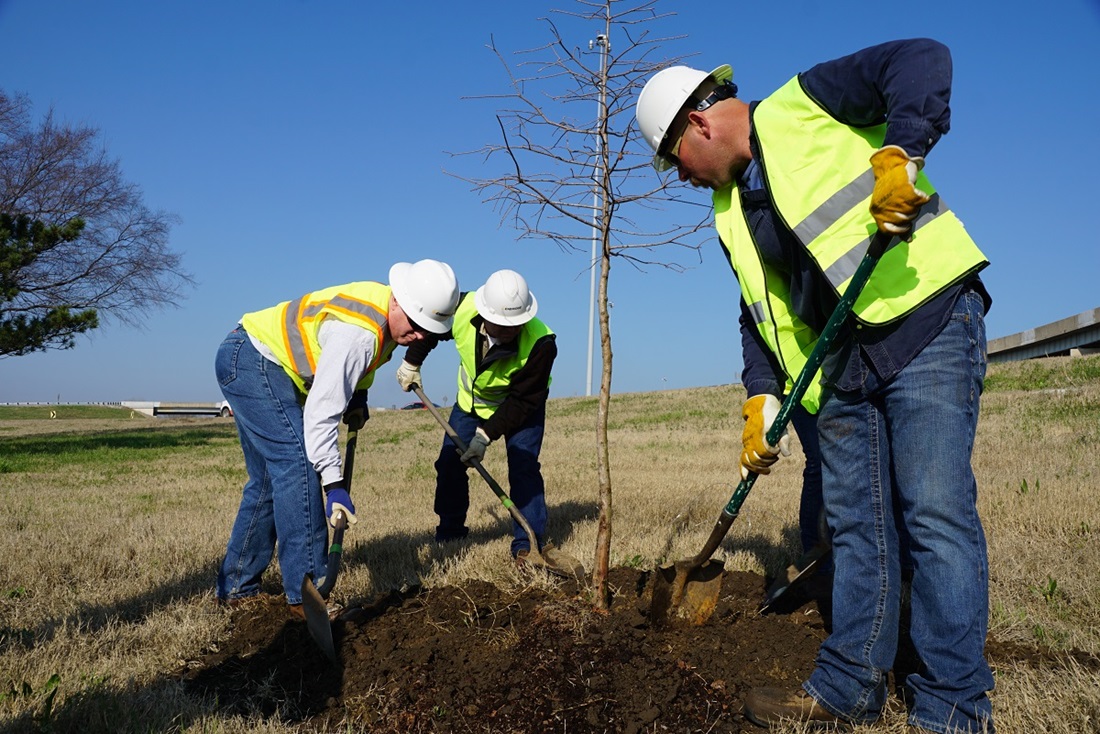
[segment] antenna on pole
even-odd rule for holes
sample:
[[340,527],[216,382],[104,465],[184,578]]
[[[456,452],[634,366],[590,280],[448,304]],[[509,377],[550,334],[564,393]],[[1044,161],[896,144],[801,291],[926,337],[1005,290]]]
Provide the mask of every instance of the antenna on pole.
[[597,243],[599,238],[599,225],[601,183],[600,179],[601,161],[603,153],[601,132],[606,113],[606,83],[607,55],[610,50],[610,45],[607,35],[599,34],[594,41],[590,40],[588,45],[590,51],[597,45],[600,50],[600,74],[598,80],[598,106],[596,136],[597,153],[593,184],[592,246],[590,268],[590,301],[588,331],[588,346],[586,384],[586,396],[592,396],[593,352],[596,290]]

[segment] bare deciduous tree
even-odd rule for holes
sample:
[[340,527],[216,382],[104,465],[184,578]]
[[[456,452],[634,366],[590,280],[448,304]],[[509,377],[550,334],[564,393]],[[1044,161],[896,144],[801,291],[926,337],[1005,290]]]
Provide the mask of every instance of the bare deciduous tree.
[[[98,143],[98,129],[57,123],[51,110],[38,125],[31,122],[29,99],[24,96],[10,96],[0,90],[0,212],[16,217],[26,217],[45,226],[64,227],[77,220],[85,225],[76,237],[59,237],[29,260],[4,264],[2,276],[14,295],[4,303],[2,319],[44,323],[59,309],[116,318],[124,323],[137,324],[151,311],[176,304],[193,280],[181,267],[181,256],[168,248],[169,231],[177,220],[173,214],[147,209],[140,188],[124,179],[119,166]],[[40,343],[0,353],[0,357],[73,346],[71,331],[52,338],[40,333]]]
[[608,282],[612,258],[619,258],[642,270],[650,266],[682,270],[682,262],[665,254],[674,249],[697,258],[710,208],[701,207],[699,220],[694,225],[669,227],[667,222],[683,218],[662,217],[657,224],[649,215],[671,203],[688,204],[655,175],[646,144],[640,140],[634,117],[635,99],[649,76],[678,60],[657,57],[658,47],[670,38],[652,38],[649,28],[667,16],[656,11],[657,0],[630,4],[623,0],[575,0],[576,11],[551,11],[558,16],[602,31],[590,45],[579,47],[565,38],[553,18],[543,18],[551,38],[544,46],[516,53],[519,59],[513,66],[492,41],[489,46],[507,72],[511,91],[477,98],[507,100],[511,106],[496,113],[502,139],[471,153],[502,165],[502,172],[490,178],[462,177],[518,231],[518,238],[551,240],[564,250],[585,252],[590,242],[596,242],[592,267],[599,267],[598,316],[602,364],[597,419],[597,463],[600,511],[593,582],[596,607],[606,608],[612,521],[612,485],[607,432],[613,364],[608,308]]

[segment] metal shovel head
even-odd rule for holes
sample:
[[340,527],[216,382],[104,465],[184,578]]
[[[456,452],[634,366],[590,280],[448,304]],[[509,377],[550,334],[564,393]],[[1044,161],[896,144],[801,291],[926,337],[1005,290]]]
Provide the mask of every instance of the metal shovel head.
[[547,571],[564,578],[568,578],[583,582],[586,576],[584,567],[576,558],[562,551],[552,544],[548,543],[544,546],[540,555]]
[[700,566],[689,560],[656,569],[654,574],[650,610],[650,618],[656,626],[679,622],[694,626],[702,625],[710,618],[717,604],[721,590],[724,566],[720,561],[710,560]]
[[302,585],[302,603],[308,630],[313,639],[333,664],[338,664],[327,605],[312,580],[311,576],[307,575],[304,579]]
[[760,613],[764,613],[801,582],[814,574],[831,553],[831,545],[827,543],[817,545],[791,565],[776,579],[766,593],[765,598],[759,608]]

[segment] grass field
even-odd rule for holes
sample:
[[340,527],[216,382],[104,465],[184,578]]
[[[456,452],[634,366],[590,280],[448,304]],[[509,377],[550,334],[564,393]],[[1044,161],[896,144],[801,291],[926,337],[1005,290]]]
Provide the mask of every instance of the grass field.
[[[172,674],[223,633],[228,615],[213,604],[213,582],[245,477],[233,421],[213,419],[154,420],[109,407],[0,407],[0,685],[0,731],[24,730],[29,719],[41,731],[136,732],[293,732],[275,720],[228,718],[211,702],[189,698]],[[979,506],[988,537],[991,574],[991,635],[1028,646],[1100,655],[1100,449],[1100,358],[1056,359],[992,366],[983,402],[974,461],[980,487]],[[647,568],[697,553],[733,489],[743,391],[735,386],[613,396],[610,422],[614,516],[613,564]],[[502,586],[521,583],[508,558],[508,515],[488,489],[472,476],[471,541],[457,552],[432,543],[434,462],[443,433],[427,411],[376,411],[360,436],[354,488],[360,522],[349,532],[336,600],[361,600],[395,588],[483,579]],[[592,569],[595,540],[595,398],[551,399],[543,458],[551,516],[550,538]],[[1100,728],[1100,679],[1096,667],[1070,666],[1057,671],[999,669],[994,704],[1001,732],[1084,732]],[[798,555],[797,511],[801,466],[797,452],[757,484],[717,555],[731,568],[774,574]],[[501,449],[493,446],[484,465],[503,483],[507,476]],[[266,579],[271,592],[280,592],[275,565]],[[856,731],[904,731],[879,727]]]

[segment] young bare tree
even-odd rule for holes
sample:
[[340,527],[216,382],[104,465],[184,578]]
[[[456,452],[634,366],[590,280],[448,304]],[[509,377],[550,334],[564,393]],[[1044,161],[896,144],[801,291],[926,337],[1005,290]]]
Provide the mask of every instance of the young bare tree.
[[[0,357],[73,347],[73,335],[95,328],[103,315],[134,325],[153,310],[176,304],[193,280],[181,267],[181,256],[168,248],[169,233],[176,216],[146,208],[140,188],[124,179],[119,166],[99,144],[97,129],[57,123],[51,110],[38,125],[31,122],[30,101],[24,96],[10,96],[0,89],[0,213],[34,222],[46,232],[55,227],[66,236],[39,237],[30,250],[24,237],[18,255],[0,260],[0,277],[5,289],[2,318],[10,338]],[[29,338],[20,342],[19,333]]]
[[566,38],[553,18],[542,18],[549,30],[549,41],[541,47],[517,52],[518,62],[511,64],[492,41],[489,46],[507,72],[511,92],[478,98],[507,100],[511,106],[496,113],[502,139],[472,152],[502,164],[502,172],[490,178],[462,177],[501,213],[502,221],[518,230],[518,239],[547,239],[567,251],[587,252],[591,242],[595,251],[589,267],[598,268],[598,312],[601,364],[597,420],[597,463],[600,510],[593,584],[596,607],[606,608],[612,524],[612,484],[607,432],[611,393],[613,356],[608,309],[608,281],[613,257],[642,269],[652,266],[681,270],[684,266],[669,251],[696,258],[710,210],[701,207],[699,222],[691,226],[668,227],[668,222],[684,218],[649,216],[672,202],[685,203],[655,175],[645,143],[640,140],[634,117],[635,100],[649,75],[678,61],[658,56],[659,45],[670,38],[652,37],[650,30],[668,15],[657,13],[658,0],[629,3],[625,0],[576,0],[577,11],[554,10],[555,16],[596,32],[595,39],[578,46],[576,38]]

